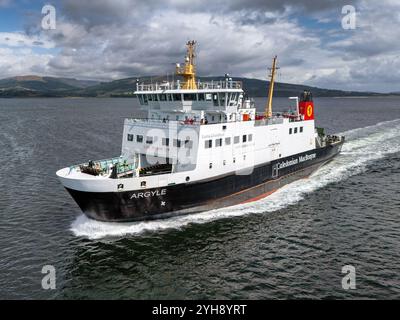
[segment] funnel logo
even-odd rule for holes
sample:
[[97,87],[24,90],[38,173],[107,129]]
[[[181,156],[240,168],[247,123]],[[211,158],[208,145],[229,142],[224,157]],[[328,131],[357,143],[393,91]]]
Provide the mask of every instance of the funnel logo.
[[307,110],[307,115],[309,118],[312,117],[313,111],[312,105],[308,105]]

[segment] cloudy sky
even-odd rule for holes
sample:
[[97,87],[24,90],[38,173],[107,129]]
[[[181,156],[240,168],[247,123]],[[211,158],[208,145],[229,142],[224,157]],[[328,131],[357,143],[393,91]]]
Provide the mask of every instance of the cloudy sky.
[[[198,41],[197,67],[200,75],[222,75],[229,72],[232,76],[241,76],[265,79],[273,55],[277,54],[280,67],[278,81],[347,90],[365,90],[385,92],[400,91],[400,0],[363,0],[351,1],[331,0],[161,0],[51,0],[44,2],[35,0],[0,0],[0,78],[31,74],[70,77],[81,79],[109,80],[135,76],[173,73],[173,63],[182,61],[185,51],[185,42],[191,38]],[[52,4],[56,10],[56,30],[46,30],[42,29],[42,6]],[[352,5],[356,11],[355,29],[343,29],[342,24],[344,5]]]

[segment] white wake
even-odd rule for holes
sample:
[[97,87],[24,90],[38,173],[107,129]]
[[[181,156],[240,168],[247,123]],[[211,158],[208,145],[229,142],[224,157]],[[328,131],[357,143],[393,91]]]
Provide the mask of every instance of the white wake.
[[332,183],[347,179],[349,177],[363,172],[368,164],[382,158],[386,155],[400,151],[400,119],[390,121],[382,122],[375,125],[347,131],[340,134],[346,136],[346,141],[343,147],[341,154],[334,158],[330,163],[323,167],[307,179],[294,182],[280,189],[268,197],[255,202],[189,215],[160,220],[145,222],[123,223],[110,223],[91,220],[82,214],[72,223],[70,230],[77,236],[83,236],[93,240],[105,237],[138,234],[148,231],[154,231],[168,229],[178,229],[193,223],[204,223],[218,219],[255,213],[272,212],[296,203],[303,199],[304,195]]

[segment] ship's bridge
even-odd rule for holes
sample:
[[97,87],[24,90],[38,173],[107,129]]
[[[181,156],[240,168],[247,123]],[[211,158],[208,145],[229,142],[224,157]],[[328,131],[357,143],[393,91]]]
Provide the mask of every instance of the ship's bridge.
[[238,113],[238,109],[248,109],[239,111],[248,115],[255,113],[255,109],[251,107],[250,101],[243,101],[243,95],[242,82],[233,80],[227,73],[224,79],[213,81],[203,82],[196,80],[195,51],[195,41],[187,41],[187,52],[184,65],[176,64],[176,76],[183,80],[169,81],[165,81],[161,83],[141,83],[137,81],[135,93],[142,108],[148,111],[148,119],[161,120],[165,122],[170,120],[177,121],[199,122],[205,124],[236,120]]
[[206,82],[196,82],[196,89],[185,89],[185,83],[178,81],[144,84],[146,83],[137,83],[137,87],[135,93],[143,110],[148,110],[149,119],[170,120],[182,121],[187,120],[199,121],[203,120],[209,123],[220,122],[228,119],[232,115],[237,113],[238,109],[243,107],[243,95],[242,82],[238,81],[234,81],[230,77],[229,79]]
[[231,107],[237,108],[243,98],[242,82],[229,79],[224,80],[205,82],[197,82],[197,89],[184,89],[185,86],[180,81],[146,84],[142,83],[137,85],[137,89],[135,92],[139,100],[141,106],[149,110],[175,111],[179,112],[182,111],[187,112],[193,110],[200,110],[233,111]]

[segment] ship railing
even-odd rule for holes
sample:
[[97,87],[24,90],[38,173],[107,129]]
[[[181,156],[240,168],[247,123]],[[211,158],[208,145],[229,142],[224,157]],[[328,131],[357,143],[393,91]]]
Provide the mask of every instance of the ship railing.
[[277,117],[273,117],[271,118],[267,118],[259,119],[255,120],[255,126],[262,126],[278,124],[282,124],[284,120],[284,118]]
[[279,113],[278,111],[276,114],[275,112],[271,118],[266,118],[264,113],[256,113],[255,125],[258,126],[268,125],[275,124],[279,124],[283,123],[284,119],[288,119],[290,123],[291,122],[295,122],[302,121],[302,120],[301,116],[293,113],[287,112]]
[[170,124],[176,124],[182,126],[186,125],[187,126],[198,126],[202,124],[202,122],[198,120],[191,119],[183,120],[174,120],[164,119],[142,118],[128,118],[126,119],[125,119],[127,124],[134,125],[146,124],[158,127],[165,127]]
[[[185,88],[185,82],[177,81],[168,81],[160,83],[156,82],[157,83],[137,83],[137,91],[155,91],[176,90],[180,90]],[[196,83],[198,91],[199,90],[213,89],[211,90],[219,89],[243,89],[242,81],[224,80],[214,80],[212,81],[207,81],[203,82],[199,81]]]
[[[129,118],[125,119],[125,124],[132,125],[145,126],[149,126],[161,128],[166,128],[170,124],[182,126],[197,126],[204,125],[221,124],[241,122],[254,121],[255,126],[259,126],[275,124],[282,124],[286,117],[281,114],[274,115],[272,118],[266,118],[262,116],[251,117],[247,119],[226,120],[222,120],[217,122],[212,122],[205,120],[197,120],[191,119],[178,121],[176,120],[161,119],[143,118]],[[289,119],[290,122],[295,120]]]
[[94,170],[90,170],[94,175],[109,176],[114,166],[116,166],[116,175],[126,175],[126,173],[134,173],[138,166],[134,163],[130,163],[122,156],[117,157],[98,160],[91,160],[87,162],[76,165],[70,167],[70,172],[74,170],[83,171],[81,169],[90,168]]

